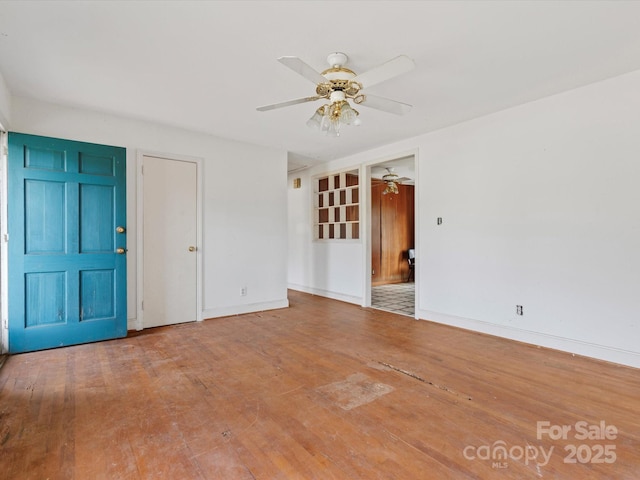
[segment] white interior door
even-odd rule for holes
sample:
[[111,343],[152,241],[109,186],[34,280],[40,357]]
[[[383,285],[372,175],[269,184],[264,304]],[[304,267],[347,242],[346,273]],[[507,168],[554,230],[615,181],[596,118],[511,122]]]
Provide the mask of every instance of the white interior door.
[[144,328],[193,321],[197,320],[197,192],[198,188],[197,177],[198,165],[194,162],[169,159],[145,155],[142,162],[143,200],[143,289],[142,305]]

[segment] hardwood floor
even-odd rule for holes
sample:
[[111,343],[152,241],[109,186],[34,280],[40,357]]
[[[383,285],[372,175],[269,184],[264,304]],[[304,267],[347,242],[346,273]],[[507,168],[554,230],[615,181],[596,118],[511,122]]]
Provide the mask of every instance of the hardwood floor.
[[[473,479],[636,479],[640,468],[640,371],[541,348],[291,291],[290,308],[148,330],[119,340],[11,356],[0,371],[0,479]],[[564,426],[571,427],[565,438],[551,437]],[[610,437],[581,439],[583,429],[593,436]],[[540,431],[537,422],[548,422]]]

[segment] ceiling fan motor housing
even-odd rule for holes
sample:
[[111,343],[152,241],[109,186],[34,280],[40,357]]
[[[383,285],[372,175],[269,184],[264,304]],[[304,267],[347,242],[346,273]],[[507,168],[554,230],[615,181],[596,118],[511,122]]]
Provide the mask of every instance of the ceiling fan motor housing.
[[348,59],[347,55],[341,52],[335,52],[328,55],[327,60],[328,64],[333,67],[339,67],[343,66],[347,63]]
[[329,82],[318,84],[316,90],[316,94],[328,98],[332,92],[338,92],[336,91],[344,92],[345,95],[350,98],[356,97],[362,87],[359,83],[346,80],[339,79],[335,80],[330,80]]
[[362,86],[357,82],[351,81],[357,74],[344,66],[349,58],[344,53],[336,52],[331,54],[326,58],[331,67],[325,70],[321,73],[328,81],[317,85],[316,94],[330,98],[333,92],[344,92],[346,97],[351,98],[357,95]]

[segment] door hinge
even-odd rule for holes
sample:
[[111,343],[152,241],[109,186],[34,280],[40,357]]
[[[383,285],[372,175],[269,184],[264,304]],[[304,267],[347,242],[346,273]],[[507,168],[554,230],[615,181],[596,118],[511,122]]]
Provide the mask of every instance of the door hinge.
[[3,234],[3,241],[6,243],[8,243],[9,239],[9,235],[10,234],[7,233]]
[[144,301],[141,301],[141,310],[144,310]]
[[6,318],[4,319],[3,320],[3,325],[4,329],[8,329],[8,322]]

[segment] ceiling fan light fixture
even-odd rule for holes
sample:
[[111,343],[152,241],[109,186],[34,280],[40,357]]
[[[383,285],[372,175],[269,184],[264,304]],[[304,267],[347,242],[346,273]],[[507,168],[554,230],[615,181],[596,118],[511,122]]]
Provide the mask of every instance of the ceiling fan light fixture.
[[331,121],[328,124],[328,128],[325,133],[328,136],[336,137],[340,136],[340,126],[339,122]]
[[312,129],[316,130],[320,130],[324,115],[325,107],[324,105],[315,111],[311,118],[306,122],[307,126]]
[[390,193],[399,194],[399,191],[396,183],[391,181],[390,181],[386,183],[386,186],[382,194],[385,195]]
[[339,136],[341,125],[353,125],[357,126],[361,124],[358,111],[352,108],[346,100],[338,100],[332,103],[324,105],[317,109],[312,116],[308,119],[306,123],[308,127],[314,130],[319,131],[329,136]]
[[330,105],[326,105],[324,111],[325,113],[321,120],[320,131],[328,136],[337,137],[340,135],[340,124],[339,119],[332,114],[332,110]]
[[341,107],[340,122],[347,125],[353,125],[358,115],[358,113],[350,106],[348,102],[345,101]]
[[313,130],[320,131],[328,135],[337,136],[339,135],[339,119],[335,117],[333,105],[323,105],[315,111],[313,115],[306,122],[307,126]]

